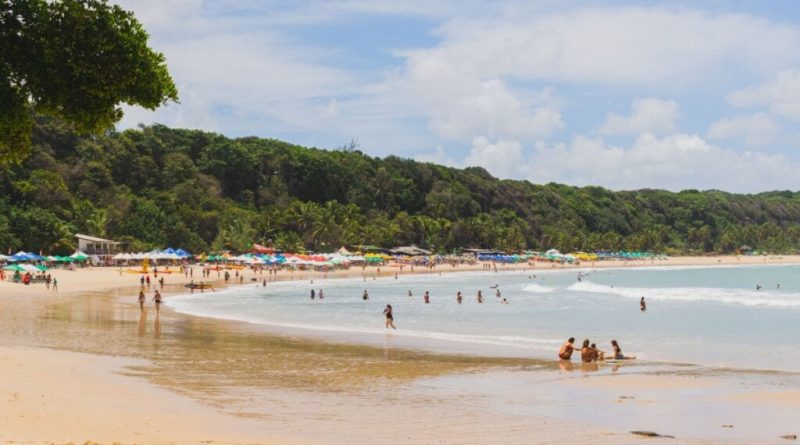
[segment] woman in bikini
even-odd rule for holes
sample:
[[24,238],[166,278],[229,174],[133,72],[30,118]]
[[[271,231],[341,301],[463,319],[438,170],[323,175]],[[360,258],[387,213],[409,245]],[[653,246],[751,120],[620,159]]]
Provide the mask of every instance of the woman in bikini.
[[389,303],[387,305],[383,312],[386,318],[385,325],[387,329],[390,327],[393,329],[397,329],[396,328],[393,323],[393,314],[392,307]]
[[637,357],[635,356],[625,356],[621,350],[616,340],[612,340],[611,342],[613,355],[613,359],[618,360],[625,360],[634,359]]

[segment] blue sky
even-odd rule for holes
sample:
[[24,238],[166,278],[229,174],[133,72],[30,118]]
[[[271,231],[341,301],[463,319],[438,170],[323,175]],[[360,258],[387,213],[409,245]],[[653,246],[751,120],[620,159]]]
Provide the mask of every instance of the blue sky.
[[182,100],[153,112],[126,106],[120,129],[157,121],[170,126],[215,131],[232,137],[256,135],[319,148],[335,148],[357,138],[363,152],[375,156],[393,155],[461,167],[480,165],[497,177],[613,188],[716,189],[746,193],[780,189],[798,190],[800,165],[800,7],[795,1],[681,1],[659,2],[609,1],[360,1],[356,0],[282,1],[123,0],[118,3],[135,13],[151,35],[151,46],[165,54]]

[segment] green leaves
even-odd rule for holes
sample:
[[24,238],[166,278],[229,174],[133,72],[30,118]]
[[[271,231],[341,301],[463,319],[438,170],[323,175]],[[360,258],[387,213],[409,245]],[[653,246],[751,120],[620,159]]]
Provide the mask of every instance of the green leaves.
[[148,35],[132,14],[102,0],[8,0],[0,3],[0,86],[0,105],[3,113],[0,117],[0,164],[16,163],[25,158],[30,150],[31,115],[29,109],[59,117],[70,123],[80,132],[95,132],[111,128],[123,115],[118,104],[124,103],[154,109],[170,101],[177,101],[177,90],[167,70],[164,56],[147,47]]

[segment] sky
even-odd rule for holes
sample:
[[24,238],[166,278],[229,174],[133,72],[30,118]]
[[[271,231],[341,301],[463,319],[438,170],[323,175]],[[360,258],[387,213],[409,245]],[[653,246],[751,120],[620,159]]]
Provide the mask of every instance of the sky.
[[742,193],[800,189],[800,55],[800,4],[792,0],[599,1],[543,0],[514,1],[360,0],[122,0],[115,2],[134,13],[150,35],[150,46],[165,55],[181,101],[152,111],[126,106],[118,130],[153,123],[218,132],[230,137],[254,136],[279,139],[305,146],[334,150],[356,140],[362,153],[380,157],[392,155],[457,167],[481,166],[498,178],[606,187],[615,190],[654,188],[671,190],[714,189]]

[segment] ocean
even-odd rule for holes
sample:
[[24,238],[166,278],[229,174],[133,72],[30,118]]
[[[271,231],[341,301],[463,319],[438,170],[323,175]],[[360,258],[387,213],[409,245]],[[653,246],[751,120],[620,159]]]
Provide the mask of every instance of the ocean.
[[[721,266],[713,267],[666,267],[547,270],[536,268],[513,272],[462,272],[375,278],[321,279],[271,282],[265,287],[253,283],[217,291],[169,297],[165,303],[177,311],[192,315],[242,321],[270,331],[337,341],[410,348],[448,353],[555,359],[558,348],[568,337],[575,337],[578,346],[586,337],[608,352],[612,338],[617,340],[626,355],[637,355],[639,362],[691,364],[714,368],[751,370],[800,371],[800,344],[795,343],[800,333],[800,266]],[[396,330],[386,330],[382,313],[387,303],[393,305]],[[640,311],[639,298],[646,297],[647,311]],[[484,303],[476,303],[478,289],[483,293]],[[463,304],[456,303],[456,293],[462,291]],[[430,293],[430,305],[423,302],[425,291]],[[316,299],[309,299],[311,289],[315,289]],[[370,300],[361,300],[365,289]],[[318,299],[321,288],[325,299]]]

